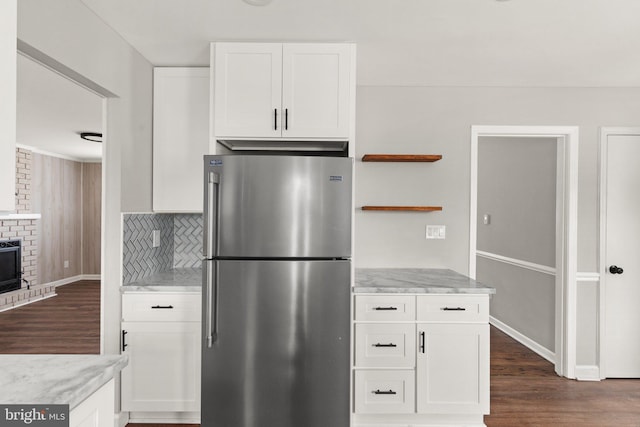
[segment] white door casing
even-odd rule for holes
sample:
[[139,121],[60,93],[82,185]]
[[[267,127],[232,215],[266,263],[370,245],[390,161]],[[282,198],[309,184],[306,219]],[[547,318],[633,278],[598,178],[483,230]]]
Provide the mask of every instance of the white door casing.
[[[637,167],[637,160],[640,155],[640,128],[602,128],[600,138],[600,304],[600,368],[601,378],[640,378],[640,341],[635,338],[640,330],[640,312],[637,308],[640,297],[638,262],[640,255],[640,244],[637,239],[640,234],[640,221],[637,216],[640,205],[640,171]],[[622,268],[622,274],[616,270],[613,266]]]
[[576,318],[577,296],[576,282],[577,268],[577,201],[578,179],[578,148],[579,132],[577,126],[472,126],[471,133],[470,198],[469,277],[476,278],[477,234],[478,144],[480,137],[487,136],[532,137],[556,137],[558,141],[558,155],[556,202],[556,299],[555,344],[555,370],[557,374],[569,378],[575,378],[576,356]]

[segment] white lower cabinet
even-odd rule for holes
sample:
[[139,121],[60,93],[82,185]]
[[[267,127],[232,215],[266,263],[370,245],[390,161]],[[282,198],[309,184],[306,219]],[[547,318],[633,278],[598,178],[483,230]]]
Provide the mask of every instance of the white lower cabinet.
[[151,293],[147,296],[140,294],[123,294],[122,353],[129,355],[129,362],[122,372],[121,390],[122,410],[132,412],[200,412],[200,310],[199,295],[161,294]]
[[419,324],[417,329],[419,344],[416,373],[417,395],[417,413],[488,413],[489,407],[489,326],[484,324]]
[[354,344],[354,426],[399,427],[441,425],[483,425],[483,415],[489,413],[489,354],[488,295],[424,295],[375,294],[377,295],[355,295]]
[[373,370],[361,370],[355,372],[355,396],[356,406],[355,411],[359,413],[413,413],[415,409],[415,374],[413,370],[401,371]]
[[115,406],[114,402],[115,394],[115,381],[111,379],[83,401],[70,412],[69,417],[69,427],[99,427],[112,426],[114,421]]

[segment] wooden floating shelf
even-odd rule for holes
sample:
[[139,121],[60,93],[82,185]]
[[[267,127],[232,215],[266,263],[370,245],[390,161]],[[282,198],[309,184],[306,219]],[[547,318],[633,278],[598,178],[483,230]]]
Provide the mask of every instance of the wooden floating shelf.
[[442,206],[362,206],[362,211],[406,211],[423,212],[442,211]]
[[410,154],[365,154],[362,159],[363,162],[434,162],[442,159],[442,155],[432,155]]

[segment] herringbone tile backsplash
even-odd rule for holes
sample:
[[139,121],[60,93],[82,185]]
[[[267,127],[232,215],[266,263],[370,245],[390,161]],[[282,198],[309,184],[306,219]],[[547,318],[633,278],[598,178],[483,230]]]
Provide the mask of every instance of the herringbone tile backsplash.
[[[192,214],[125,214],[123,221],[123,284],[127,284],[144,278],[156,273],[173,268],[194,267],[200,267],[202,247],[202,215]],[[152,230],[160,230],[161,242],[160,247],[152,248]]]
[[203,232],[203,222],[202,215],[186,214],[174,214],[174,249],[173,268],[192,268],[201,266],[202,254]]

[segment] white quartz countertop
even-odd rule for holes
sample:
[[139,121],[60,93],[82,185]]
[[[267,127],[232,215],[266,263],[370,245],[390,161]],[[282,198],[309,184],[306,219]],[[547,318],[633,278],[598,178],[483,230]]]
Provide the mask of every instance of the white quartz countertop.
[[0,371],[0,404],[69,404],[70,411],[110,380],[128,364],[127,355],[0,355],[0,361],[3,367]]
[[353,289],[354,293],[434,293],[487,294],[495,294],[495,288],[476,281],[466,276],[449,269],[388,268],[364,268],[355,270],[355,285]]
[[131,283],[121,286],[121,293],[150,292],[201,292],[202,284],[202,270],[199,268],[177,268],[161,272]]

